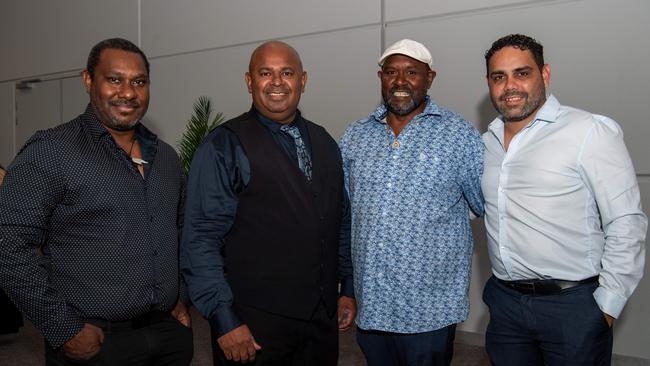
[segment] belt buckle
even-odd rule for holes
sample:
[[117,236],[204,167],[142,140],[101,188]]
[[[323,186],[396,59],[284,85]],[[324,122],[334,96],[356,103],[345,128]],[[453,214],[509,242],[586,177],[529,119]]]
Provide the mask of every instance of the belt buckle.
[[535,288],[534,293],[540,295],[554,295],[559,293],[562,289],[555,281],[551,280],[545,280],[533,283]]

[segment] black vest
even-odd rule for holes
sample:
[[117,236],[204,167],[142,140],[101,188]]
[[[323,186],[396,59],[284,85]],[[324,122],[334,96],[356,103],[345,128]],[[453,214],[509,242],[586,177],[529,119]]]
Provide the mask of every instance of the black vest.
[[318,302],[322,299],[331,315],[336,310],[338,295],[338,241],[342,212],[343,173],[340,154],[336,143],[322,127],[305,120],[312,147],[312,182],[308,181],[300,169],[275,141],[266,127],[249,112],[225,123],[225,127],[236,133],[250,163],[251,177],[246,189],[240,193],[235,223],[225,238],[224,256],[228,282],[233,292],[234,302],[253,307],[272,313],[293,318],[309,319]]

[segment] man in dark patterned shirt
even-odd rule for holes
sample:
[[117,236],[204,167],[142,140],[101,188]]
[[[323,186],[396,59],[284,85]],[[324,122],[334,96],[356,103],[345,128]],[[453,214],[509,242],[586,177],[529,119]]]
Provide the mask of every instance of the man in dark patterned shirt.
[[140,122],[149,105],[149,66],[145,55],[137,46],[124,39],[109,39],[99,43],[91,50],[83,79],[91,100],[85,112],[73,120],[49,130],[38,132],[30,138],[9,167],[5,181],[0,190],[0,285],[46,338],[46,365],[98,364],[105,365],[188,365],[192,356],[192,333],[178,270],[178,240],[182,218],[184,178],[181,164],[173,148],[161,141]]

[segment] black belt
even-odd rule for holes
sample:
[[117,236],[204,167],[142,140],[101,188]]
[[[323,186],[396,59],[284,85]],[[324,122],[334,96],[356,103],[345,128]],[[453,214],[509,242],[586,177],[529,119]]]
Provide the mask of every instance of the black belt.
[[536,280],[529,280],[507,281],[496,278],[500,283],[523,294],[532,295],[554,295],[560,293],[562,290],[572,288],[581,285],[594,283],[598,281],[598,276],[594,276],[580,281],[572,281],[552,279]]
[[119,329],[137,329],[149,326],[158,323],[171,316],[171,312],[165,311],[154,310],[139,316],[135,318],[123,321],[112,321],[101,319],[86,319],[87,322],[102,328]]

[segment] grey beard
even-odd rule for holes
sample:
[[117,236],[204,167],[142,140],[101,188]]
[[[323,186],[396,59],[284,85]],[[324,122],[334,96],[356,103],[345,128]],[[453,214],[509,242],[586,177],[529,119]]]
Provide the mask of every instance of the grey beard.
[[393,107],[390,102],[390,99],[384,101],[384,104],[387,110],[392,113],[399,116],[403,116],[407,115],[417,108],[414,101],[413,100],[408,104],[400,108]]

